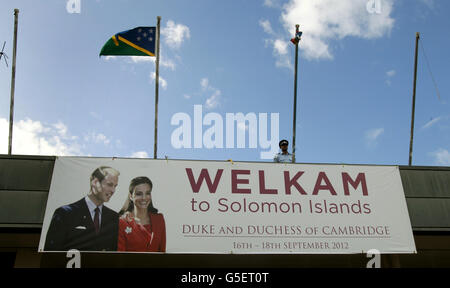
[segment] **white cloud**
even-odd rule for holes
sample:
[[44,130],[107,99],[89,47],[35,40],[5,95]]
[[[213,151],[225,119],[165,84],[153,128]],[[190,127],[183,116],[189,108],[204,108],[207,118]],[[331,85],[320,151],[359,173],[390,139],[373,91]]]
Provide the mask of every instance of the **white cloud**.
[[202,89],[202,90],[206,90],[209,86],[209,80],[206,78],[202,78],[200,82]]
[[430,154],[435,158],[435,162],[439,165],[443,165],[448,166],[450,165],[450,153],[448,150],[441,148],[431,153]]
[[[175,70],[176,66],[175,62],[173,60],[169,59],[162,55],[160,55],[160,65],[161,67],[165,67],[170,69],[173,71]],[[129,56],[129,57],[133,63],[140,63],[151,62],[155,63],[156,61],[156,57],[138,56]]]
[[[18,155],[40,155],[63,156],[92,156],[86,149],[87,145],[92,146],[92,144],[103,149],[113,143],[120,148],[123,144],[118,139],[114,141],[109,137],[102,133],[92,132],[85,134],[81,141],[77,136],[71,135],[69,127],[61,121],[54,124],[45,124],[39,121],[35,121],[28,118],[27,119],[14,122],[13,138],[12,153]],[[0,154],[6,154],[8,150],[9,125],[7,119],[0,117]],[[142,150],[138,152],[132,153],[132,157],[139,158],[148,158],[148,154]]]
[[171,20],[170,19],[167,23],[166,27],[162,28],[161,30],[161,34],[164,38],[164,42],[171,48],[175,49],[179,49],[184,41],[186,39],[190,39],[190,29],[186,26],[182,24],[175,24],[175,22]]
[[294,69],[294,67],[289,56],[289,41],[285,41],[281,39],[265,39],[265,44],[271,46],[273,49],[273,55],[275,56],[276,62],[276,66],[279,67],[283,67],[288,68],[292,70]]
[[374,141],[377,140],[378,137],[384,133],[384,128],[379,128],[375,129],[372,129],[366,132],[366,139],[370,141]]
[[[163,89],[167,89],[167,81],[163,78],[160,76],[159,77],[159,84]],[[152,81],[155,81],[156,77],[156,73],[154,72],[152,72],[151,77]]]
[[60,137],[65,138],[69,137],[68,136],[68,128],[65,124],[60,121],[56,122],[58,123],[52,125],[56,130],[56,131]]
[[264,0],[264,1],[263,5],[267,7],[274,8],[279,7],[280,5],[280,0]]
[[149,158],[149,156],[147,152],[145,151],[140,151],[136,152],[133,152],[130,157],[133,158]]
[[[160,65],[161,67],[165,67],[171,69],[173,71],[174,71],[176,67],[175,62],[170,59],[165,58],[161,57],[160,61]],[[156,62],[156,59],[155,60]]]
[[396,71],[394,70],[389,70],[391,71],[387,71],[386,74],[388,77],[392,77],[396,75]]
[[102,116],[96,112],[91,111],[90,113],[89,111],[90,116],[91,116],[96,119],[98,120],[102,120]]
[[98,134],[97,134],[95,139],[97,143],[105,143],[103,144],[107,145],[111,142],[110,141],[104,134],[100,133]]
[[[105,60],[109,61],[110,60],[115,60],[119,58],[125,59],[130,63],[155,63],[156,61],[156,57],[144,56],[107,56],[106,55]],[[170,59],[165,57],[164,55],[160,55],[160,67],[163,67],[168,68],[173,71],[176,69],[176,65],[174,61]]]
[[374,129],[371,129],[367,131],[366,130],[365,137],[366,143],[369,148],[371,148],[375,147],[378,143],[377,141],[379,138],[384,132],[384,128],[378,128]]
[[275,34],[271,26],[271,25],[270,21],[266,20],[260,20],[259,23],[262,28],[263,28],[264,32],[269,33],[267,34],[273,35]]
[[112,60],[114,60],[118,58],[117,56],[104,56],[103,59],[107,61]]
[[392,79],[396,74],[396,71],[394,70],[389,70],[391,71],[387,71],[386,74],[386,76],[389,78],[386,80],[386,84],[389,86],[391,86],[392,82],[391,78]]
[[[373,39],[382,37],[390,33],[394,25],[394,20],[391,16],[394,0],[381,0],[381,13],[369,13],[367,9],[367,1],[363,0],[348,0],[344,1],[328,0],[291,0],[282,7],[281,22],[286,32],[293,37],[295,33],[295,25],[300,23],[300,29],[303,33],[302,40],[300,44],[304,56],[308,59],[333,59],[333,54],[330,47],[334,41],[349,37],[356,37],[366,39]],[[268,6],[274,3],[271,1],[266,1],[263,5]],[[283,57],[283,53],[274,57]]]
[[274,51],[279,55],[286,55],[288,52],[288,45],[289,43],[290,42],[279,39],[276,39],[273,44],[274,48]]
[[205,104],[207,109],[212,109],[218,107],[220,104],[220,100],[221,92],[220,90],[216,90],[206,101]]
[[212,93],[207,99],[205,103],[206,108],[208,109],[212,109],[217,107],[220,105],[221,97],[221,91],[218,89],[214,87],[209,84],[209,79],[207,78],[202,78],[200,82],[201,87],[202,91]]
[[422,126],[422,129],[427,129],[429,128],[441,120],[442,120],[442,117],[438,117],[433,119],[432,119],[426,123],[426,124]]
[[[29,119],[19,121],[14,124],[13,133],[12,154],[43,155],[70,156],[81,155],[80,145],[74,141],[78,138],[69,135],[67,126],[61,122],[51,125],[47,125],[43,124],[39,121],[34,121]],[[3,118],[0,118],[0,153],[8,153],[8,147],[9,125],[7,120]]]
[[266,20],[260,20],[259,23],[262,28],[263,28],[264,32],[268,34],[271,38],[265,40],[266,46],[271,46],[273,49],[273,54],[277,60],[276,61],[276,67],[284,67],[288,68],[293,69],[293,66],[291,62],[290,58],[288,54],[289,50],[288,51],[290,41],[288,39],[276,38],[280,36],[276,34],[272,28],[270,21]]
[[154,63],[156,60],[156,58],[155,57],[147,56],[125,56],[128,58],[134,63],[152,62]]
[[96,144],[101,144],[105,145],[105,146],[110,144],[111,140],[106,136],[103,133],[91,132],[84,136],[84,140],[87,142],[92,142]]

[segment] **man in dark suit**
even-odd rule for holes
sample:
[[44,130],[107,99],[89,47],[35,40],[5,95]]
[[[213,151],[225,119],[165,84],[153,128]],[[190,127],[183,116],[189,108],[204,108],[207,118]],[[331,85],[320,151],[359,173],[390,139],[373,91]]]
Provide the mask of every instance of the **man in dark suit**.
[[80,251],[117,251],[118,230],[119,214],[102,204],[108,202],[114,193],[118,183],[119,172],[111,167],[102,166],[98,168],[91,174],[90,181],[90,190],[87,196],[74,203],[60,207],[55,210],[47,233],[44,251],[67,251],[71,249],[76,249]]

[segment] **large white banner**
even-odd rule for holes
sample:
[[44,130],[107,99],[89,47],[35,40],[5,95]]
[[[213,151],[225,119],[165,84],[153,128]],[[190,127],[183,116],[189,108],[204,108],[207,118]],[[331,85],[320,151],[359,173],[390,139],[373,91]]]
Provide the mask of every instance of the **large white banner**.
[[[339,254],[362,253],[375,249],[383,253],[416,253],[412,231],[398,166],[329,165],[234,162],[168,160],[58,157],[55,163],[39,248],[40,251],[65,251],[73,248],[82,251],[118,251],[184,253],[272,253]],[[101,209],[100,213],[95,211],[96,205]],[[119,213],[124,206],[126,210]]]

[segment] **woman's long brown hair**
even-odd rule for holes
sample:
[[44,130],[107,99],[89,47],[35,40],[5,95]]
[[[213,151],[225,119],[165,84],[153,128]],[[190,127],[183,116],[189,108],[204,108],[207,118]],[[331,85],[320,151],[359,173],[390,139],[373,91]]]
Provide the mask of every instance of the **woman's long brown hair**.
[[[135,178],[131,180],[129,188],[129,192],[131,196],[132,195],[136,186],[142,184],[147,184],[150,186],[151,192],[153,188],[153,185],[151,181],[148,177],[142,176]],[[130,197],[128,197],[119,213],[119,216],[121,216],[127,212],[129,212],[133,213],[134,209],[134,205],[133,201],[130,200]],[[151,200],[149,205],[147,209],[149,213],[156,214],[158,213],[158,211],[153,205],[153,201]]]

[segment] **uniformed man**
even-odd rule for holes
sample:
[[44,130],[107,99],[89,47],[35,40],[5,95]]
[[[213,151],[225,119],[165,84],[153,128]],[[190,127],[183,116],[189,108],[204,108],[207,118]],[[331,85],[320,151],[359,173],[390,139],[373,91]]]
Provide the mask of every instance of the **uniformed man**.
[[274,162],[279,163],[292,163],[292,153],[291,155],[288,151],[288,146],[289,142],[286,140],[284,139],[279,142],[279,146],[281,150],[281,152],[277,153],[274,158]]

